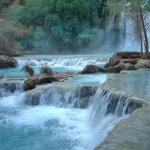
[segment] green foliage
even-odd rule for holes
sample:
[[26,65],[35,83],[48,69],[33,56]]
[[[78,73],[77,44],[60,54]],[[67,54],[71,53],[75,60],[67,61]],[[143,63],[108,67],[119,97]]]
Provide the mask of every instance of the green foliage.
[[139,12],[139,5],[144,6],[143,8],[142,6],[143,12],[144,13],[148,11],[150,11],[150,0],[109,0],[108,2],[107,0],[107,5],[112,13],[118,14],[123,11],[129,14],[129,15],[133,14],[131,15],[135,15],[135,13]]
[[52,75],[53,73],[52,69],[49,67],[47,63],[43,63],[45,64],[41,64],[40,71],[40,73],[45,73],[47,75]]
[[24,72],[29,74],[30,76],[34,75],[34,71],[33,68],[28,65],[26,65],[22,67],[21,71],[25,71]]
[[78,36],[78,44],[82,44],[89,43],[89,44],[95,42],[93,43],[97,42],[97,44],[101,44],[100,43],[102,39],[104,34],[103,30],[98,29],[94,28],[95,29],[90,29],[83,32]]
[[0,0],[0,10],[1,12],[2,8],[7,7],[15,1],[13,0]]
[[48,53],[52,51],[52,47],[51,38],[48,33],[44,32],[42,28],[43,27],[36,27],[33,33],[33,37],[32,44],[34,50],[38,52],[36,53]]
[[[99,24],[98,13],[98,6],[99,2],[97,0],[91,1],[93,0],[26,0],[24,4],[22,5],[16,5],[11,7],[12,17],[16,25],[20,25],[20,24],[28,28],[28,27],[32,27],[33,29],[32,35],[33,39],[33,44],[32,42],[33,49],[37,49],[37,50],[42,52],[41,48],[46,49],[49,47],[49,49],[54,49],[53,45],[58,45],[56,49],[60,49],[64,45],[68,45],[72,47],[73,47],[77,45],[77,43],[79,47],[82,42],[79,42],[79,37],[82,35],[80,34],[88,31],[86,30],[91,30],[91,32],[94,32],[93,28],[98,28]],[[87,33],[91,36],[89,40],[90,42],[94,34],[92,33]],[[51,52],[53,51],[49,50],[47,51]]]

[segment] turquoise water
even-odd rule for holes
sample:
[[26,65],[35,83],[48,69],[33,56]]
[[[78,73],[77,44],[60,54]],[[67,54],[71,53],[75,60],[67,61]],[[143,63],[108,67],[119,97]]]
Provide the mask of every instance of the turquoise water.
[[[0,75],[3,76],[10,78],[17,78],[30,76],[28,74],[23,71],[22,72],[20,67],[15,67],[17,68],[12,68],[0,69]],[[72,72],[77,73],[81,71],[80,69],[76,69],[73,67],[51,67],[53,71],[61,72],[65,72],[69,71]],[[41,73],[40,72],[40,68],[38,67],[32,67],[34,70],[35,74]]]
[[[92,150],[101,142],[105,139],[108,134],[115,126],[121,119],[116,116],[112,114],[106,116],[101,114],[105,114],[107,106],[103,101],[103,97],[99,97],[100,93],[98,91],[95,95],[93,101],[98,100],[96,101],[102,100],[100,104],[96,103],[92,108],[91,106],[86,109],[70,108],[62,108],[49,105],[43,104],[36,106],[31,106],[25,105],[26,97],[24,92],[19,91],[19,92],[12,93],[8,96],[0,97],[0,150]],[[147,84],[149,79],[149,71],[146,70],[146,74],[141,71],[142,75],[135,72],[132,74],[117,75],[112,85],[113,87],[119,84],[126,88],[133,89],[133,83],[137,83],[135,87],[148,88]],[[67,81],[61,83],[57,83],[56,85],[70,88],[70,85],[74,87],[78,85],[83,85],[87,84],[94,85],[100,85],[106,80],[107,76],[106,74],[97,74],[93,75],[92,74],[88,75],[78,75],[68,79]],[[0,69],[0,75],[4,75],[4,76],[13,78],[23,77],[28,76],[23,72],[21,72],[21,68],[17,67],[18,68]],[[53,71],[60,71],[58,72],[68,71],[79,72],[81,68],[79,67],[73,67],[52,66]],[[95,119],[98,125],[94,128],[91,124],[95,123],[91,121]],[[34,67],[35,73],[39,73],[39,67]],[[142,82],[138,84],[138,80],[143,79],[144,77],[144,86]],[[54,100],[61,95],[55,95]],[[95,105],[100,112],[95,111]],[[76,93],[72,93],[72,96],[76,95]],[[101,119],[97,119],[98,115]],[[67,91],[65,95],[68,95]]]
[[[85,115],[86,110],[82,110],[76,109],[76,112],[70,109],[61,108],[57,108],[49,106],[25,107],[14,105],[8,104],[8,106],[1,106],[0,108],[0,145],[1,150],[63,150],[86,149],[86,147],[83,143],[86,138],[84,138],[84,134],[87,134],[87,138],[89,132],[87,127],[86,122],[84,122]],[[1,105],[3,104],[1,99],[0,104]],[[80,118],[80,123],[79,121]]]
[[[89,109],[83,109],[63,108],[51,106],[27,106],[24,102],[26,98],[24,92],[15,92],[6,97],[0,97],[0,150],[92,150],[95,146],[92,142],[94,135],[92,129],[89,125]],[[99,85],[105,80],[107,75],[98,75],[94,76],[91,75],[87,76],[79,76],[72,79],[67,82],[66,86],[73,83],[73,86],[83,83],[98,83]],[[21,71],[20,67],[15,68],[0,69],[0,75],[10,78],[16,78],[29,76]],[[76,67],[62,67],[52,67],[52,70],[60,72],[68,71],[72,71],[76,73],[81,70]],[[35,74],[39,74],[39,67],[34,67]]]
[[150,102],[150,91],[149,93],[150,85],[150,69],[138,69],[140,70],[133,71],[129,71],[126,73],[115,74],[115,77],[114,75],[113,80],[108,80],[107,84],[108,84],[110,89],[113,89],[117,91],[121,91],[126,92],[126,93],[132,95],[130,96],[135,96],[143,99]]

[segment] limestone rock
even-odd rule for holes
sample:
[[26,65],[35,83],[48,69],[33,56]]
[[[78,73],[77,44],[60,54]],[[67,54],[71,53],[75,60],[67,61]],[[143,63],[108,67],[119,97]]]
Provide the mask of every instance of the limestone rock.
[[124,63],[122,62],[118,64],[118,67],[120,68],[120,72],[122,70],[137,70],[138,68],[132,64],[130,63]]
[[26,90],[30,90],[34,88],[35,88],[35,86],[39,84],[50,83],[52,82],[52,79],[49,77],[45,75],[47,74],[37,74],[39,75],[34,75],[29,77],[25,82],[25,87],[24,85],[25,92]]
[[121,60],[125,60],[124,61],[128,59],[128,62],[130,58],[130,64],[132,59],[133,62],[133,64],[135,60],[136,62],[136,59],[140,59],[141,58],[140,53],[141,52],[116,52],[109,60],[108,64],[105,66],[114,66],[118,65],[121,61]]
[[134,64],[120,62],[118,65],[112,67],[104,68],[99,67],[98,70],[98,72],[102,72],[113,73],[118,73],[123,70],[136,70],[139,68],[137,66],[133,65]]
[[36,85],[47,83],[51,83],[56,81],[60,81],[58,80],[63,79],[74,75],[74,73],[72,72],[64,72],[60,73],[56,72],[53,72],[53,74],[49,76],[48,76],[45,74],[40,74],[31,76],[25,81],[25,85],[24,87],[25,91],[29,90],[34,89]]
[[85,74],[96,73],[98,70],[98,66],[90,64],[91,65],[87,65],[82,71],[81,74]]
[[148,60],[140,59],[136,65],[135,66],[139,68],[150,68],[150,60]]
[[90,97],[94,95],[96,93],[97,89],[96,85],[95,87],[86,85],[82,86],[77,86],[74,93],[76,94],[74,96],[76,97],[73,97],[73,99],[76,98],[79,100],[75,101],[74,106],[76,108],[87,108],[87,107],[89,103]]
[[15,59],[8,56],[2,55],[0,55],[0,68],[5,68],[16,67],[17,63],[17,61]]

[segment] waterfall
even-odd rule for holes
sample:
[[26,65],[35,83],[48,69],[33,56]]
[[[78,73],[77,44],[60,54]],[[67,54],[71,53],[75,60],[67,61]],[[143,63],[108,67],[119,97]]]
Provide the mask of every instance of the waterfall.
[[86,66],[87,64],[102,65],[106,63],[107,61],[108,63],[108,58],[103,58],[93,57],[89,58],[83,57],[58,57],[60,56],[56,57],[51,57],[51,56],[48,58],[17,58],[18,66],[18,67],[22,67],[26,64],[31,66],[35,66],[38,67],[42,65],[40,64],[45,64],[45,63],[52,67],[52,66],[57,67],[57,66],[61,67],[65,66],[70,67],[78,67],[82,68]]
[[[133,110],[144,105],[141,101],[135,100],[131,97],[127,98],[125,95],[121,94],[108,93],[108,92],[101,89],[96,86],[81,85],[79,86],[75,86],[75,88],[70,91],[64,91],[62,87],[52,87],[52,86],[47,89],[45,89],[38,91],[33,92],[29,91],[26,92],[25,104],[28,105],[52,105],[57,107],[76,108],[87,108],[89,105],[93,111],[94,109],[94,113],[91,114],[94,116],[96,116],[96,114],[100,114],[98,115],[103,116],[110,114],[114,114],[118,116],[122,116],[126,114],[131,114]],[[91,118],[95,118],[96,117],[91,117]],[[95,121],[91,121],[94,122],[95,125]]]
[[18,80],[12,81],[14,80],[10,81],[12,80],[8,81],[4,81],[4,82],[0,84],[0,96],[3,97],[7,97],[11,95],[17,94],[18,93],[22,93],[24,89],[24,81],[19,81],[21,80],[16,81]]
[[[114,93],[101,89],[101,87],[89,85],[80,85],[76,86],[72,89],[64,89],[64,87],[56,86],[48,86],[50,87],[40,89],[36,88],[32,90],[26,92],[22,92],[23,82],[9,82],[1,85],[1,90],[8,92],[6,95],[1,92],[0,105],[0,110],[5,114],[0,116],[0,127],[8,130],[5,124],[10,128],[13,126],[17,128],[17,135],[19,132],[21,136],[31,131],[39,137],[43,136],[41,137],[46,140],[41,140],[40,150],[44,143],[52,142],[53,144],[52,149],[57,149],[55,146],[58,141],[64,139],[67,141],[68,146],[66,146],[66,150],[71,148],[75,150],[81,149],[82,150],[89,150],[93,149],[105,139],[111,130],[113,130],[117,123],[123,119],[127,118],[135,109],[145,106],[144,102],[141,101],[135,98],[129,97],[123,94],[119,93]],[[31,137],[34,139],[27,142],[31,144],[35,140],[37,140],[36,137]],[[54,143],[49,139],[56,139]],[[73,141],[75,145],[70,145]],[[45,149],[49,149],[51,144]],[[45,139],[45,134],[48,138]],[[18,141],[20,138],[17,136]],[[40,135],[36,134],[40,132]],[[38,149],[35,146],[34,149]]]
[[137,36],[137,35],[135,27],[136,28],[134,21],[128,16],[123,12],[122,12],[120,16],[121,16],[120,21],[120,30],[119,28],[120,32],[119,30],[120,46],[119,44],[120,50],[129,51],[140,51],[139,40]]
[[[136,28],[137,28],[134,21],[128,16],[123,12],[121,13],[120,26],[120,30],[119,28],[120,32],[119,33],[120,43],[119,48],[120,46],[120,50],[129,51],[139,51],[140,53],[140,44],[139,37],[137,32],[138,32]],[[144,15],[147,32],[148,38],[150,41],[150,29],[148,23],[149,25],[150,21],[149,13],[148,13]]]
[[119,121],[126,118],[137,108],[139,108],[145,106],[145,104],[141,101],[137,99],[129,97],[129,98],[122,94],[116,94],[108,92],[99,88],[93,98],[94,100],[92,104],[90,105],[89,110],[89,122],[90,126],[94,129],[92,137],[92,143],[91,147],[92,149],[97,145],[101,143],[107,136],[108,134],[115,126]]
[[98,87],[92,86],[75,86],[75,87],[73,90],[69,91],[63,91],[63,89],[59,87],[51,87],[47,89],[36,92],[34,94],[29,92],[30,93],[26,92],[25,104],[30,105],[50,105],[59,107],[72,108],[87,108],[88,105],[90,101],[93,97],[96,92],[97,88]]
[[87,108],[88,110],[88,116],[87,123],[90,127],[92,132],[89,139],[88,139],[90,144],[87,149],[91,150],[92,149],[102,142],[116,125],[118,122],[130,116],[131,113],[136,109],[145,106],[146,104],[140,100],[136,98],[131,97],[127,97],[125,94],[117,93],[112,93],[97,87],[83,86],[76,86],[72,91],[63,93],[63,94],[56,88],[51,88],[40,93],[36,95],[28,95],[27,99],[26,104],[30,105],[34,105],[36,101],[37,106],[38,105],[53,105],[58,107],[73,108]]

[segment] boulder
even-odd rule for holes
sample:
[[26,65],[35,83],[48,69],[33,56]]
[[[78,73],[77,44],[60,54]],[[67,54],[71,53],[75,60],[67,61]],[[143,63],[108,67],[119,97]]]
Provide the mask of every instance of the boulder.
[[134,65],[138,68],[150,68],[150,60],[148,60],[140,59],[136,65]]
[[126,63],[120,62],[117,66],[119,67],[120,71],[119,72],[122,70],[137,70],[138,68],[134,65],[130,63]]
[[53,74],[48,76],[49,75],[43,74],[33,75],[28,78],[25,82],[25,83],[24,87],[25,91],[33,89],[37,86],[36,85],[48,83],[50,83],[61,80],[62,79],[75,75],[74,74],[73,72],[64,72],[60,73],[56,72],[53,72]]
[[2,55],[0,55],[0,67],[1,69],[4,68],[16,67],[17,63],[17,61],[15,59],[8,56]]
[[133,64],[120,62],[118,65],[112,67],[104,68],[98,67],[98,72],[102,72],[113,73],[118,73],[123,70],[136,70],[139,68],[134,65]]
[[99,72],[114,73],[118,73],[123,70],[136,70],[140,68],[150,68],[150,60],[144,60],[139,58],[141,57],[139,52],[116,52],[109,60],[109,62],[105,64],[103,68],[95,65],[87,65],[83,70],[81,73],[82,74],[94,73]]
[[134,64],[141,58],[140,53],[141,52],[116,52],[109,60],[108,64],[105,66],[114,66],[118,65],[121,61],[121,60],[125,62],[123,63],[130,63]]
[[82,71],[81,74],[85,74],[96,73],[98,70],[98,66],[90,64],[91,65],[87,65]]
[[48,76],[45,75],[47,74],[40,74],[36,75],[33,75],[28,78],[25,82],[25,83],[24,87],[25,91],[30,90],[34,88],[35,88],[35,86],[39,84],[50,83],[52,82],[52,79]]

